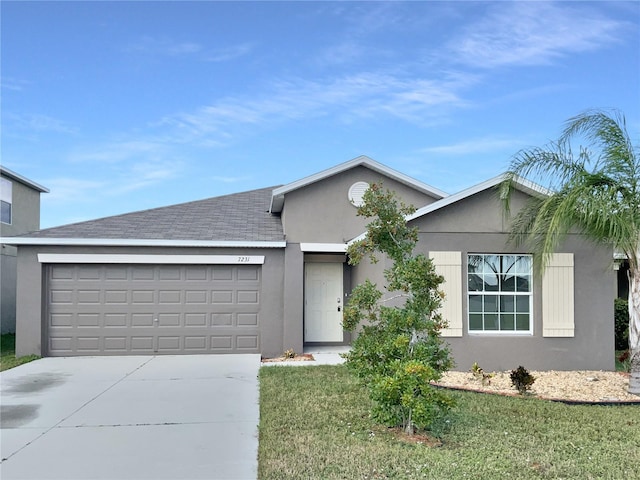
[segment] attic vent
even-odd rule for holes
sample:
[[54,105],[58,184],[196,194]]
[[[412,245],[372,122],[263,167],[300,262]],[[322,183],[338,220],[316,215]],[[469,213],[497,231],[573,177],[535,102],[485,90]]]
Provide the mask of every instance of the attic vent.
[[348,195],[349,201],[356,207],[360,207],[363,203],[363,198],[364,194],[369,187],[369,184],[366,182],[356,182],[349,188]]

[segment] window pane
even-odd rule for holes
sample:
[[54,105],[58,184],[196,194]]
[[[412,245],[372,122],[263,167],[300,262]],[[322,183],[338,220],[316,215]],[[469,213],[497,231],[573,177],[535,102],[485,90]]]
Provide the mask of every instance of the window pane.
[[496,255],[484,255],[484,264],[483,271],[486,275],[491,273],[495,274],[500,272],[500,256]]
[[469,330],[483,330],[482,314],[472,314],[470,315],[469,316]]
[[496,314],[486,314],[484,317],[484,324],[485,330],[498,330],[498,315]]
[[520,331],[525,330],[529,330],[529,315],[527,314],[517,314],[516,317],[516,330]]
[[469,312],[482,312],[482,299],[483,297],[479,295],[470,295],[469,298]]
[[0,177],[0,201],[7,203],[10,205],[12,204],[12,182],[5,178]]
[[519,275],[517,278],[516,282],[517,288],[516,286],[518,292],[530,292],[531,290],[531,279],[530,275]]
[[468,290],[471,291],[482,291],[483,289],[483,284],[482,277],[481,275],[473,274],[469,274],[468,285]]
[[512,255],[504,255],[506,256],[502,256],[502,264],[501,273],[509,273],[513,274],[515,270],[515,267],[516,257]]
[[484,296],[484,312],[497,312],[498,310],[498,297],[496,296],[492,296],[486,295],[488,296]]
[[515,316],[512,314],[501,314],[500,317],[500,329],[503,330],[514,330]]
[[500,312],[505,313],[511,313],[515,311],[515,299],[513,295],[504,295],[500,297]]
[[468,255],[468,273],[482,273],[483,263],[483,259],[481,255]]
[[518,256],[516,264],[516,273],[528,274],[529,276],[532,272],[532,260],[531,256]]
[[530,304],[530,297],[528,296],[517,296],[516,299],[516,312],[521,313],[527,313],[529,312]]
[[498,278],[496,274],[485,274],[483,277],[484,281],[484,285],[485,291],[498,291]]
[[3,223],[10,224],[11,222],[11,204],[8,203],[4,201],[0,201],[0,221]]
[[515,287],[516,277],[510,274],[504,274],[502,280],[501,291],[511,292],[515,291]]

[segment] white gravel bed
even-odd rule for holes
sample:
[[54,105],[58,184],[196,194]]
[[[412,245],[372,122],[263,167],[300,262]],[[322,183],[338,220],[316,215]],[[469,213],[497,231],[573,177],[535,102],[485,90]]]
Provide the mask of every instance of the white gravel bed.
[[[544,398],[576,401],[597,402],[626,402],[631,401],[640,402],[640,396],[628,394],[628,374],[620,372],[596,371],[531,371],[530,373],[535,377],[535,381],[530,391],[531,395]],[[482,381],[473,376],[470,372],[452,372],[446,372],[438,385],[495,393],[518,395],[517,391],[512,385],[509,372],[493,372],[494,376],[490,379],[490,383],[483,385]]]

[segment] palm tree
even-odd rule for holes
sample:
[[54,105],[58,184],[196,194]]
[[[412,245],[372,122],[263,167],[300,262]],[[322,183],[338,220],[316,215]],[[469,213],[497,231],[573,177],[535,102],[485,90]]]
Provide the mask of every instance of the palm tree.
[[[548,189],[548,195],[534,198],[514,216],[510,239],[517,244],[527,243],[533,251],[535,263],[539,272],[543,270],[555,249],[570,231],[579,231],[596,243],[610,245],[617,251],[625,254],[629,264],[629,341],[631,374],[629,384],[629,392],[640,396],[640,148],[632,144],[623,115],[617,111],[590,110],[568,120],[558,141],[550,143],[546,148],[534,148],[520,151],[512,159],[509,171],[500,187],[500,194],[506,213],[509,213],[510,199],[514,187],[513,180],[521,176],[535,179]],[[571,149],[571,143],[576,140],[587,141],[590,148],[581,147],[576,155]]]

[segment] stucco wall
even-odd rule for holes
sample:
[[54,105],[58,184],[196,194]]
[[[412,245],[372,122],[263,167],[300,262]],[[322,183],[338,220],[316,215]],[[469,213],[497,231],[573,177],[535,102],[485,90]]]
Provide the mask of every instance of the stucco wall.
[[[486,191],[470,198],[413,221],[413,225],[419,228],[419,252],[426,253],[430,251],[460,251],[463,256],[463,337],[445,339],[451,346],[457,370],[466,371],[476,361],[486,370],[504,370],[523,365],[527,368],[546,370],[551,369],[564,370],[583,369],[614,370],[613,331],[613,301],[615,294],[615,277],[612,265],[612,252],[610,248],[595,246],[578,235],[570,235],[558,251],[574,254],[574,269],[575,335],[571,338],[548,338],[542,336],[542,324],[541,281],[539,276],[534,281],[533,335],[510,335],[469,334],[467,316],[466,254],[471,253],[527,253],[526,249],[507,245],[508,221],[503,218],[500,205],[493,191]],[[516,207],[527,199],[523,193],[514,198]]]
[[40,227],[40,192],[37,191],[17,181],[3,175],[3,177],[12,182],[12,224],[0,224],[1,235],[4,237],[18,235],[38,230]]
[[[33,189],[3,174],[2,177],[10,181],[12,185],[12,220],[10,224],[0,223],[0,236],[5,237],[19,235],[38,230],[40,223],[40,192]],[[15,246],[2,245],[0,255],[0,329],[1,333],[15,332],[16,322],[17,255]]]
[[0,333],[15,333],[16,309],[16,285],[17,257],[16,248],[8,245],[2,245],[0,257]]
[[356,208],[348,200],[348,190],[356,182],[363,181],[371,184],[382,181],[384,188],[394,190],[405,203],[412,204],[417,208],[433,203],[436,199],[421,193],[403,184],[384,176],[365,167],[359,166],[286,194],[282,218],[287,241],[294,243],[310,242],[323,243],[340,243],[345,242],[363,233],[368,220],[356,215]]
[[128,254],[193,255],[265,255],[265,261],[262,267],[262,290],[260,314],[261,328],[260,349],[265,356],[276,356],[283,352],[284,309],[282,292],[285,284],[284,265],[285,253],[283,249],[234,249],[194,248],[86,247],[46,247],[20,246],[18,252],[17,317],[16,353],[18,356],[31,354],[42,355],[46,298],[45,297],[46,287],[43,276],[44,265],[38,262],[37,253],[78,254]]

